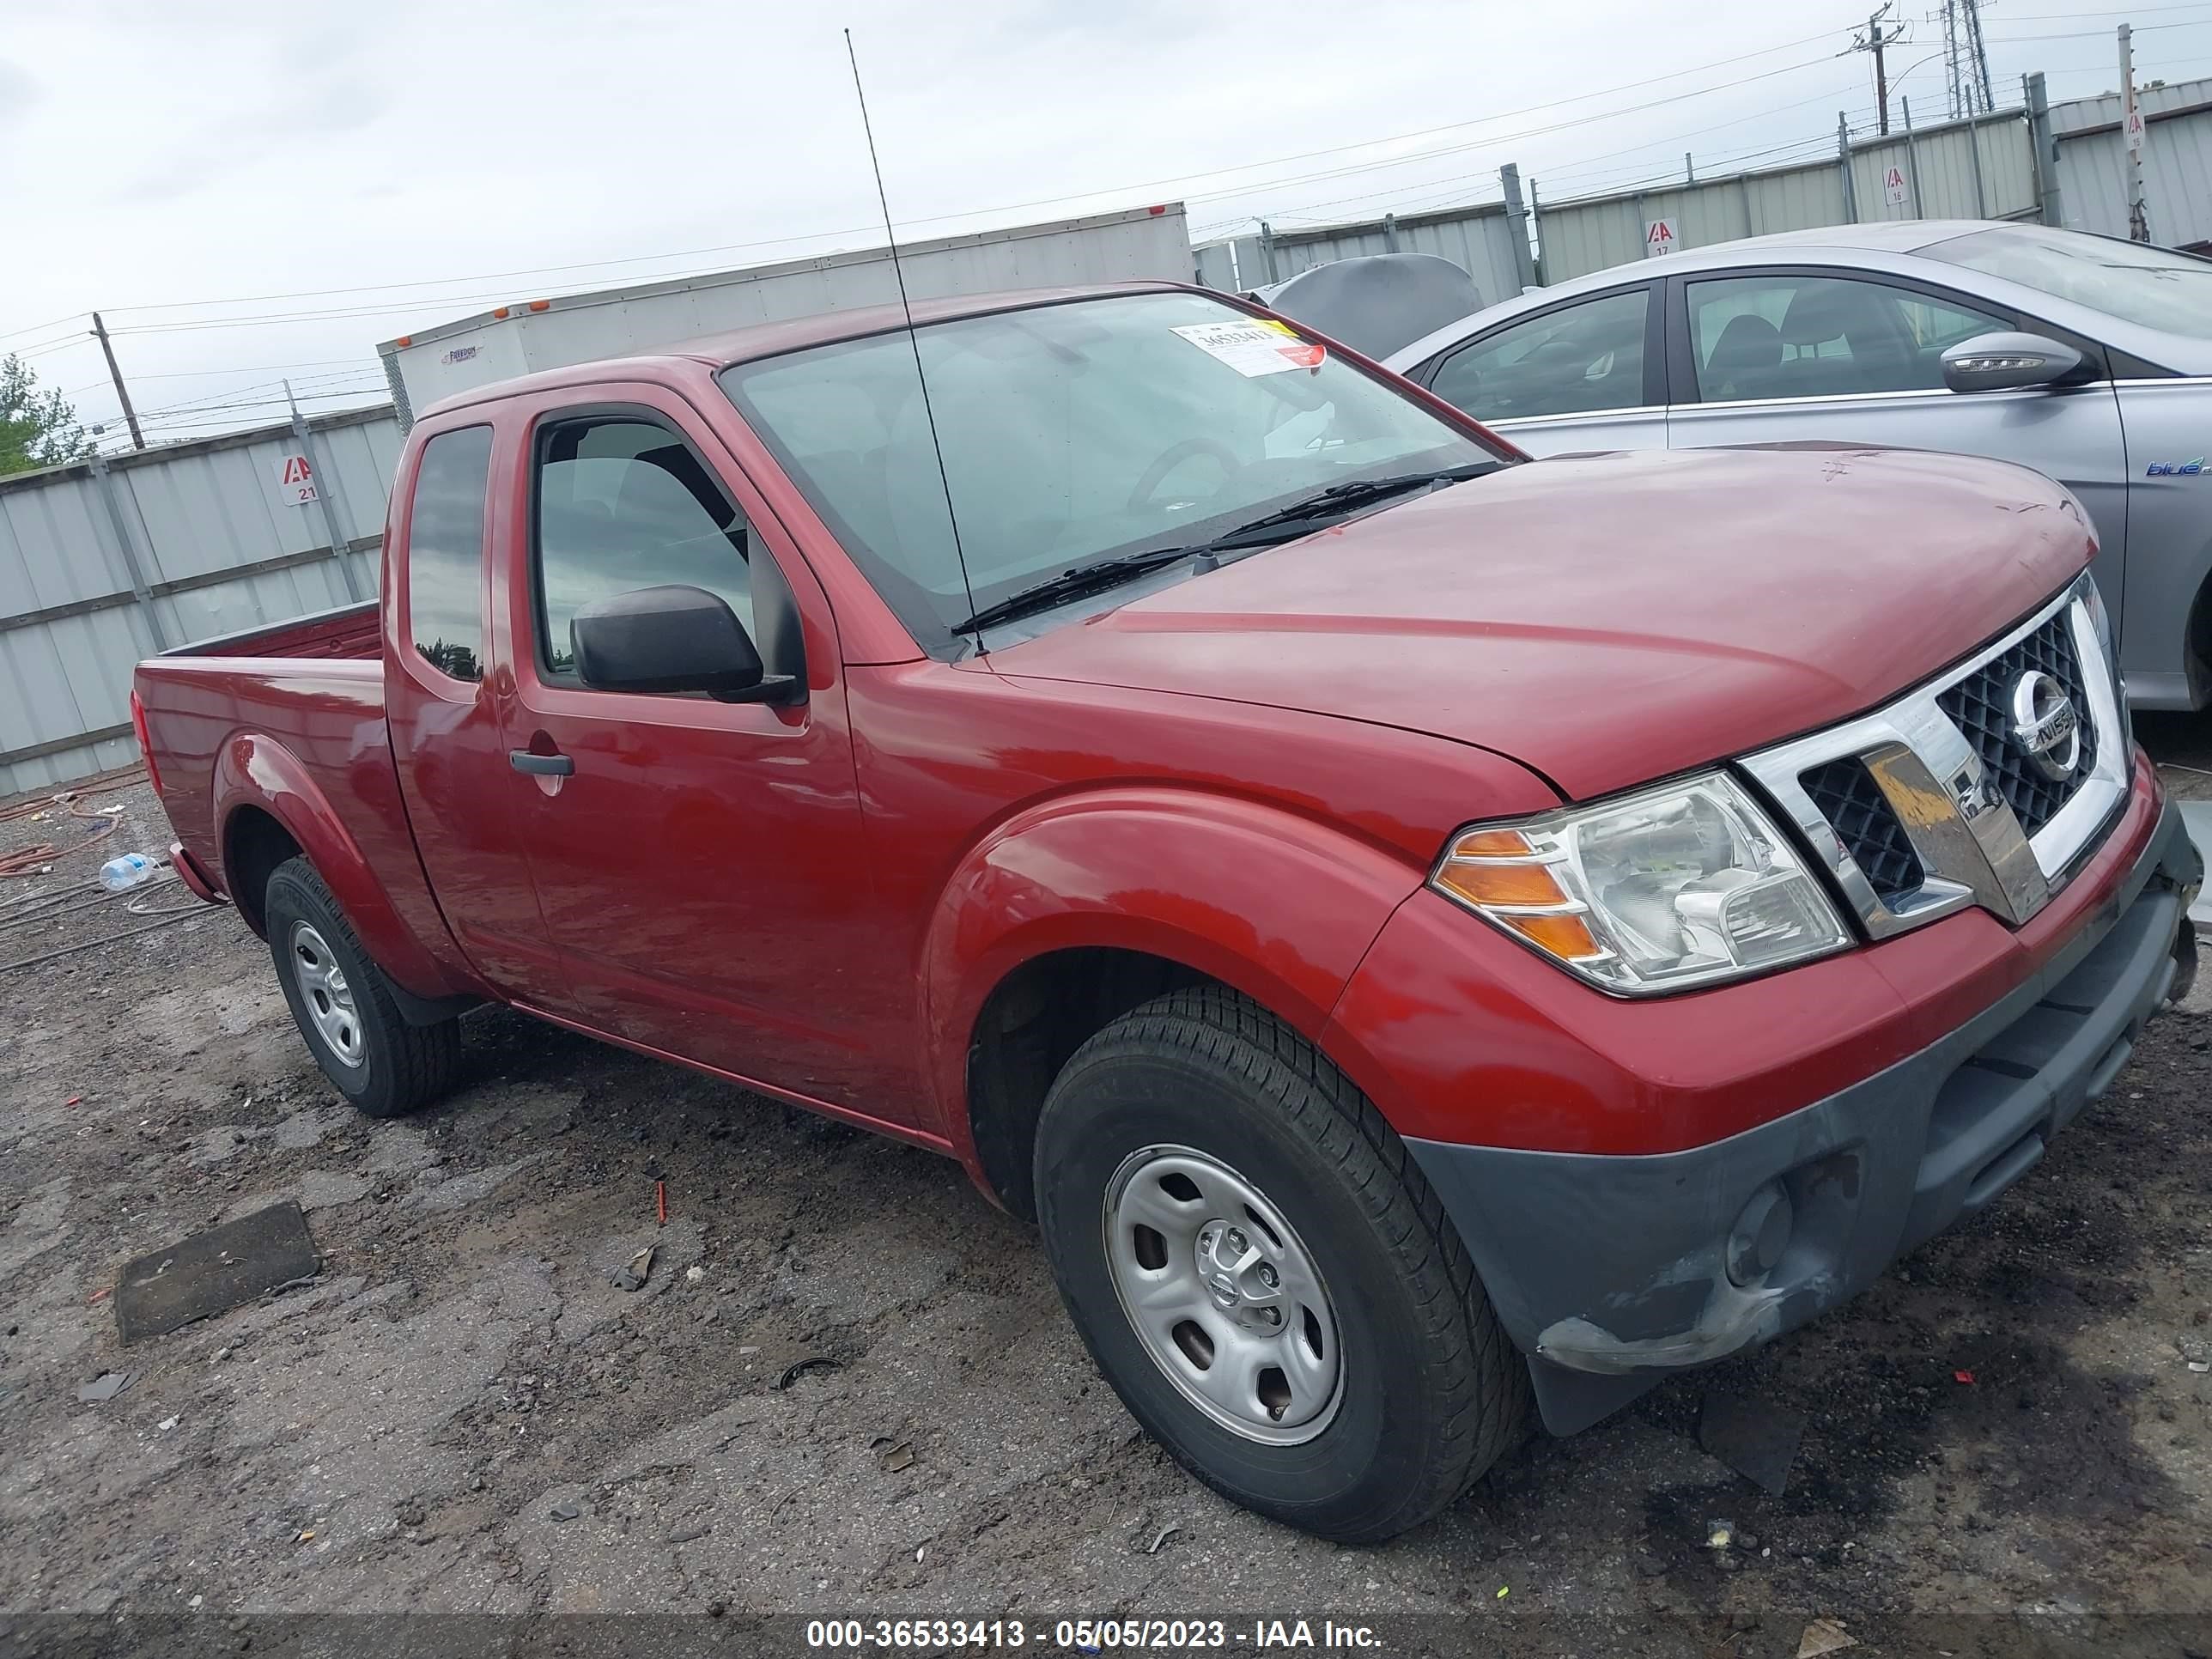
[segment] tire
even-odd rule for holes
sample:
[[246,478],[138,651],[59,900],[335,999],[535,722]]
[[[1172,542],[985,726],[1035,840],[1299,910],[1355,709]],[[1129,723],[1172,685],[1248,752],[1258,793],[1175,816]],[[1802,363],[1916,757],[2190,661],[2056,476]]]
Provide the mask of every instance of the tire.
[[[1496,1319],[1462,1244],[1401,1140],[1360,1091],[1298,1034],[1243,997],[1212,987],[1164,995],[1112,1023],[1077,1050],[1051,1088],[1041,1113],[1034,1164],[1042,1238],[1066,1307],[1100,1369],[1139,1424],[1198,1478],[1241,1506],[1341,1543],[1379,1542],[1435,1516],[1523,1437],[1530,1397],[1526,1369]],[[1239,1209],[1256,1227],[1206,1230],[1216,1209]],[[1158,1334],[1178,1314],[1194,1284],[1212,1299]],[[1261,1301],[1221,1283],[1227,1260],[1253,1261],[1230,1278]],[[1271,1353],[1286,1364],[1257,1371],[1256,1390],[1242,1381]],[[1124,1297],[1157,1299],[1152,1313],[1133,1315]],[[1147,1243],[1143,1217],[1162,1221]]]
[[411,1112],[448,1093],[456,1072],[460,1046],[458,1018],[424,1027],[409,1024],[391,994],[390,982],[368,956],[321,878],[304,858],[295,857],[280,865],[268,878],[264,907],[265,930],[281,986],[300,1031],[326,1077],[362,1113],[385,1119]]

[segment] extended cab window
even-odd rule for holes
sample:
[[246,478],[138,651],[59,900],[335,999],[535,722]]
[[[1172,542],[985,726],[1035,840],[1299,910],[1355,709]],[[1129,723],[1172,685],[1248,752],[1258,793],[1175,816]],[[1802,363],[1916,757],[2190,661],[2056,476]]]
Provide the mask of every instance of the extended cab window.
[[642,587],[669,584],[699,586],[724,599],[750,634],[753,629],[748,526],[701,459],[675,432],[653,422],[620,416],[562,421],[540,433],[535,483],[536,558],[542,669],[556,675],[574,673],[570,620],[580,605]]
[[1632,408],[1644,404],[1644,355],[1650,290],[1641,288],[1568,306],[1504,327],[1444,360],[1430,383],[1434,393],[1482,420],[1494,421]]
[[2013,325],[1967,306],[1870,281],[1778,273],[1771,276],[1696,282],[1687,287],[1699,394],[1704,401],[1795,398],[1943,388],[1941,355],[1951,343]]
[[[1200,294],[1153,292],[1005,311],[812,348],[726,368],[720,383],[826,525],[925,650],[951,654],[956,623],[1018,591],[1078,564],[1194,544],[1337,483],[1498,460],[1474,437],[1381,380],[1285,330]],[[957,513],[957,547],[945,507],[948,489]],[[915,372],[917,349],[927,375],[927,405]]]
[[408,550],[409,619],[414,647],[425,660],[453,679],[475,683],[482,679],[483,544],[491,436],[489,427],[473,427],[438,434],[427,441],[417,467],[409,525]]

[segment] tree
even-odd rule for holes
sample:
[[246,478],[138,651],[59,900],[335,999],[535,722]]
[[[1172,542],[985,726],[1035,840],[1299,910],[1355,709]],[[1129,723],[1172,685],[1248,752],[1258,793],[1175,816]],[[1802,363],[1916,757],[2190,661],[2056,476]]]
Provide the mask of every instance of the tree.
[[71,407],[56,389],[40,390],[36,375],[16,355],[0,359],[0,476],[86,459],[94,453],[93,441],[84,434]]

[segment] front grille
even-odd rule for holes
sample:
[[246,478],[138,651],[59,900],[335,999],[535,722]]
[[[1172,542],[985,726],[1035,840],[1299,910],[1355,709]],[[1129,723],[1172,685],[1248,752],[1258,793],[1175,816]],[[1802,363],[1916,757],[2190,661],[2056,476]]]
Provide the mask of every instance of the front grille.
[[[1986,777],[2011,807],[2024,832],[2032,837],[2056,815],[2095,769],[2097,737],[2094,722],[2087,717],[2089,703],[2066,612],[2060,611],[2022,640],[1940,694],[1937,702],[1981,757]],[[2022,675],[2037,669],[2053,677],[2081,714],[2079,762],[2067,779],[2051,779],[2033,766],[2012,740],[2011,694]]]
[[1864,874],[1877,896],[1887,905],[1922,887],[1926,878],[1924,869],[1895,812],[1862,758],[1851,756],[1832,760],[1802,773],[1799,781]]

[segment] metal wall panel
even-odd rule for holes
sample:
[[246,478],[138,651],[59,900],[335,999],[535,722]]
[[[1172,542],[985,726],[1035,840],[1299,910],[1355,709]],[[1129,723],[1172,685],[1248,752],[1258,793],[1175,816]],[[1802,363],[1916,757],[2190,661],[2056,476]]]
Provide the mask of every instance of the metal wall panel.
[[131,762],[137,750],[126,732],[131,672],[138,659],[174,644],[300,616],[375,592],[388,483],[400,448],[398,422],[387,408],[311,419],[314,471],[349,544],[343,568],[331,556],[321,508],[289,505],[277,492],[279,465],[298,445],[289,426],[273,427],[0,479],[0,796],[49,787]]
[[[2212,80],[2200,80],[2139,90],[2138,103],[2145,116],[2144,195],[2151,235],[2155,243],[2191,246],[2212,241]],[[2128,233],[2125,147],[2119,126],[2122,100],[2114,93],[2052,106],[2062,210],[2069,228],[2123,237]]]

